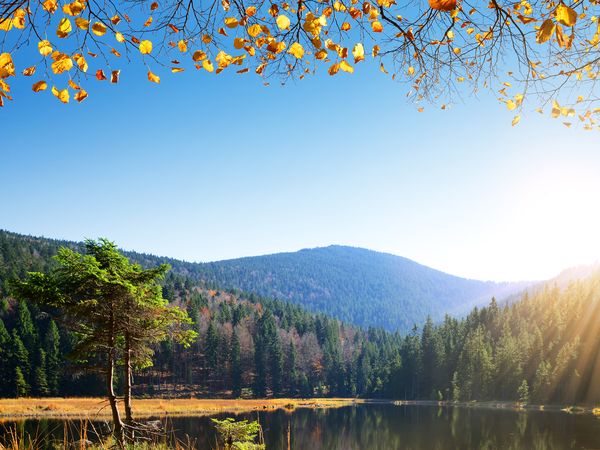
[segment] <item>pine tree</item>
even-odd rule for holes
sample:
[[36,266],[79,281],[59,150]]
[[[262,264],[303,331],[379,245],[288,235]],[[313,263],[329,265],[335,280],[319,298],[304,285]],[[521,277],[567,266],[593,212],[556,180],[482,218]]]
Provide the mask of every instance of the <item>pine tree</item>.
[[46,354],[46,374],[49,393],[52,395],[58,395],[60,386],[60,365],[61,361],[60,352],[60,338],[57,326],[53,320],[50,319],[44,341],[44,347]]
[[232,386],[233,396],[237,398],[241,397],[242,391],[242,374],[243,372],[241,364],[241,350],[239,336],[236,329],[234,329],[231,342],[231,354],[230,352],[231,360]]
[[32,391],[34,395],[39,396],[45,396],[49,394],[49,389],[47,380],[46,369],[46,353],[40,347],[37,352],[36,362],[35,366],[33,370],[32,385]]
[[0,397],[10,395],[9,389],[10,381],[11,357],[10,353],[11,345],[11,340],[10,335],[5,327],[3,320],[0,317]]
[[11,349],[10,353],[11,361],[12,366],[20,369],[21,375],[25,377],[26,380],[29,376],[30,364],[29,354],[18,334],[16,329],[13,329],[12,333],[11,344]]
[[25,301],[22,300],[18,302],[17,331],[22,341],[30,355],[34,356],[38,343],[38,336],[34,324],[32,320],[30,311]]
[[529,403],[529,389],[528,384],[526,380],[523,380],[518,389],[517,393],[519,402],[525,404]]
[[293,397],[298,394],[298,383],[297,360],[297,352],[293,340],[290,340],[287,356],[285,367],[286,372],[287,376],[287,386],[289,395]]
[[207,329],[206,342],[206,346],[205,350],[207,367],[210,378],[214,379],[216,376],[218,371],[219,357],[219,336],[216,327],[215,320],[211,320]]
[[28,395],[30,391],[30,388],[19,366],[15,366],[14,370],[13,389],[13,395],[16,397],[23,397]]

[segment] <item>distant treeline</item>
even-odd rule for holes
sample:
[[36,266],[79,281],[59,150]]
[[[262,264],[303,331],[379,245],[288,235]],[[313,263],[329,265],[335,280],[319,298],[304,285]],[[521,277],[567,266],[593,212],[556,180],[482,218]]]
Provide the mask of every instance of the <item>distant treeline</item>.
[[[548,288],[509,306],[499,305],[493,300],[488,307],[473,310],[465,319],[446,318],[440,325],[429,321],[407,334],[349,326],[329,317],[309,312],[296,305],[233,291],[218,290],[180,274],[166,277],[162,295],[187,309],[199,334],[197,342],[187,349],[167,341],[156,348],[153,366],[138,373],[135,378],[137,395],[190,396],[354,396],[408,399],[481,400],[517,400],[541,403],[598,403],[600,397],[600,273],[573,284],[562,292],[556,288]],[[100,376],[93,372],[94,360],[82,364],[68,360],[68,354],[77,337],[68,334],[55,319],[57,311],[43,311],[34,305],[15,301],[3,290],[0,308],[0,396],[47,395],[102,395],[103,385]],[[38,246],[39,240],[3,240],[0,232],[0,281],[22,276],[29,270],[48,270],[53,249]]]

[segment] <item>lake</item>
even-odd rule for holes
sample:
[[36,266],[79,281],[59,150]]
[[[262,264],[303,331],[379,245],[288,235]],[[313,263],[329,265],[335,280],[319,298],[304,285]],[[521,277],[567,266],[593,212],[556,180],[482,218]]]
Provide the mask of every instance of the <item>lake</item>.
[[[418,450],[482,449],[525,450],[600,449],[600,419],[589,414],[579,415],[555,411],[520,411],[450,407],[380,404],[363,404],[332,409],[297,409],[291,412],[283,410],[235,415],[229,414],[218,417],[232,416],[241,419],[258,419],[263,427],[267,450],[287,450],[287,435],[289,426],[292,450],[388,450],[395,449]],[[179,437],[188,436],[195,440],[199,449],[213,449],[216,435],[209,417],[175,417],[165,421],[168,427],[173,429]],[[58,420],[28,420],[19,424],[28,431],[54,435],[54,439],[62,439],[65,422]],[[4,422],[5,427],[15,423]]]

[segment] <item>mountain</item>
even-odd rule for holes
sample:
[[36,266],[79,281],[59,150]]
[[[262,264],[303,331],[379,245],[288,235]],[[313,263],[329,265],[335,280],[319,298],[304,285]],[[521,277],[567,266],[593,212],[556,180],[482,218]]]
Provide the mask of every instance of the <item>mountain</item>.
[[323,312],[348,322],[364,326],[379,326],[391,330],[407,331],[415,324],[422,324],[429,314],[435,320],[441,319],[445,313],[456,315],[465,313],[474,306],[488,303],[493,296],[500,300],[523,290],[532,283],[499,283],[471,280],[453,276],[417,263],[407,258],[360,248],[341,246],[331,246],[322,248],[307,249],[296,252],[251,257],[200,264],[199,269],[203,280],[226,287],[287,300],[314,311]]
[[[322,312],[347,322],[362,326],[376,326],[391,330],[409,331],[414,324],[422,324],[429,314],[436,322],[446,314],[462,315],[475,306],[487,304],[494,295],[500,301],[523,291],[532,283],[498,283],[464,279],[435,270],[402,257],[359,248],[340,246],[330,246],[294,252],[243,258],[207,263],[190,263],[174,259],[133,252],[125,252],[128,257],[144,266],[168,263],[172,266],[168,285],[180,286],[200,282],[218,289],[235,289],[268,297],[277,298],[301,305],[314,312]],[[0,288],[9,277],[22,276],[29,270],[46,270],[51,263],[51,257],[61,245],[79,248],[79,243],[27,236],[0,230]],[[164,292],[167,297],[172,296],[171,292]]]

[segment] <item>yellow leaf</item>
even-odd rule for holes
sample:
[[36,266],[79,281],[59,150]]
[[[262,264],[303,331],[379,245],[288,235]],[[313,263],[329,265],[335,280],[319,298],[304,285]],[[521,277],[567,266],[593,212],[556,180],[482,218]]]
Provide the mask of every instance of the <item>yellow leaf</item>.
[[304,55],[304,50],[301,44],[296,42],[289,47],[288,53],[294,55],[297,59],[301,59]]
[[340,64],[336,63],[330,67],[328,71],[329,75],[333,76],[333,75],[337,74],[340,68]]
[[53,50],[51,45],[49,41],[47,40],[43,40],[38,43],[38,49],[40,54],[44,56],[46,56],[50,54]]
[[58,4],[57,0],[45,0],[42,4],[43,9],[48,12],[52,14],[57,10],[57,4]]
[[172,67],[171,70],[172,73],[179,73],[184,71],[186,69],[179,67]]
[[511,111],[517,108],[517,106],[515,102],[513,100],[509,99],[508,101],[507,99],[506,105],[509,111]]
[[457,5],[457,1],[455,0],[429,0],[429,5],[432,9],[442,11],[449,12],[455,9]]
[[76,16],[80,14],[85,8],[85,3],[77,0],[73,2],[68,4],[63,5],[63,12],[71,16]]
[[95,22],[93,26],[92,27],[92,31],[95,35],[99,36],[103,36],[106,32],[107,28],[103,23],[99,22]]
[[125,41],[124,35],[120,32],[116,32],[115,35],[116,40],[120,43],[126,42]]
[[562,24],[569,27],[574,26],[577,20],[577,13],[571,8],[567,6],[562,3],[560,3],[557,7],[555,11],[555,16],[557,21]]
[[262,32],[262,28],[260,25],[256,24],[255,24],[247,28],[247,30],[248,34],[252,37],[256,37],[257,36]]
[[513,127],[517,125],[520,121],[521,116],[520,115],[516,115],[513,119],[512,121],[512,125]]
[[68,89],[59,90],[55,87],[53,85],[52,90],[53,95],[57,97],[61,102],[65,104],[69,102],[69,93]]
[[22,73],[25,76],[31,76],[35,73],[36,69],[35,65],[24,69]]
[[75,23],[77,27],[83,30],[87,30],[89,27],[89,21],[83,18],[78,17],[78,18],[75,19]]
[[345,60],[342,60],[339,64],[339,68],[343,71],[347,72],[348,73],[352,73],[354,72],[354,68]]
[[257,9],[255,6],[251,6],[246,8],[245,12],[248,17],[251,17],[255,15],[257,11]]
[[279,29],[282,30],[288,29],[290,25],[290,19],[286,16],[282,14],[277,17],[276,22]]
[[323,50],[319,50],[316,54],[315,52],[315,58],[319,60],[323,60],[323,59],[327,58],[328,55],[326,50],[322,49]]
[[47,82],[42,80],[37,82],[32,85],[32,90],[35,92],[37,92],[48,89],[47,88]]
[[245,40],[242,38],[235,38],[234,41],[234,48],[239,50],[243,48],[245,44]]
[[25,27],[25,21],[26,13],[24,9],[17,9],[14,14],[12,22],[14,27],[20,29],[24,29]]
[[357,63],[365,59],[364,52],[364,48],[362,44],[363,43],[358,43],[353,47],[352,54],[354,58],[354,62]]
[[453,50],[453,53],[457,55],[459,55],[461,53],[461,49],[457,47],[456,46]]
[[153,46],[152,42],[149,40],[144,40],[140,42],[139,46],[139,50],[141,54],[149,54],[152,52]]
[[551,19],[546,19],[542,24],[540,28],[537,33],[536,40],[539,44],[546,42],[551,38],[554,33],[556,27],[554,23]]
[[381,23],[378,21],[373,21],[371,24],[372,31],[378,33],[383,31],[383,27]]
[[10,18],[6,18],[4,19],[0,19],[0,31],[4,31],[7,32],[11,30],[13,26],[13,20]]
[[83,55],[79,54],[76,54],[72,56],[81,71],[86,73],[88,69],[88,65]]
[[178,43],[178,47],[179,51],[183,53],[187,52],[188,49],[187,44],[184,40],[180,40]]
[[64,38],[68,36],[68,35],[72,30],[72,26],[70,20],[67,18],[62,18],[60,21],[56,31],[57,36],[60,38]]
[[159,84],[160,82],[160,77],[154,74],[150,71],[148,71],[148,80],[155,83]]
[[4,79],[10,76],[15,76],[15,69],[13,61],[11,55],[8,53],[0,53],[0,79]]
[[234,17],[227,17],[229,18],[225,18],[224,21],[225,25],[229,28],[233,28],[237,27],[239,23],[237,19]]
[[407,71],[407,73],[409,76],[413,76],[415,72],[415,71],[414,67],[410,66]]
[[74,97],[77,102],[81,102],[88,97],[88,92],[82,89],[76,93]]
[[214,70],[214,68],[211,62],[207,59],[206,59],[202,61],[202,66],[206,71],[211,72],[215,71]]
[[61,53],[56,57],[54,62],[51,65],[52,71],[56,74],[60,74],[65,72],[71,70],[73,66],[73,62],[71,58],[67,55]]
[[153,21],[153,17],[151,16],[144,22],[143,26],[146,27],[150,26],[151,25]]

